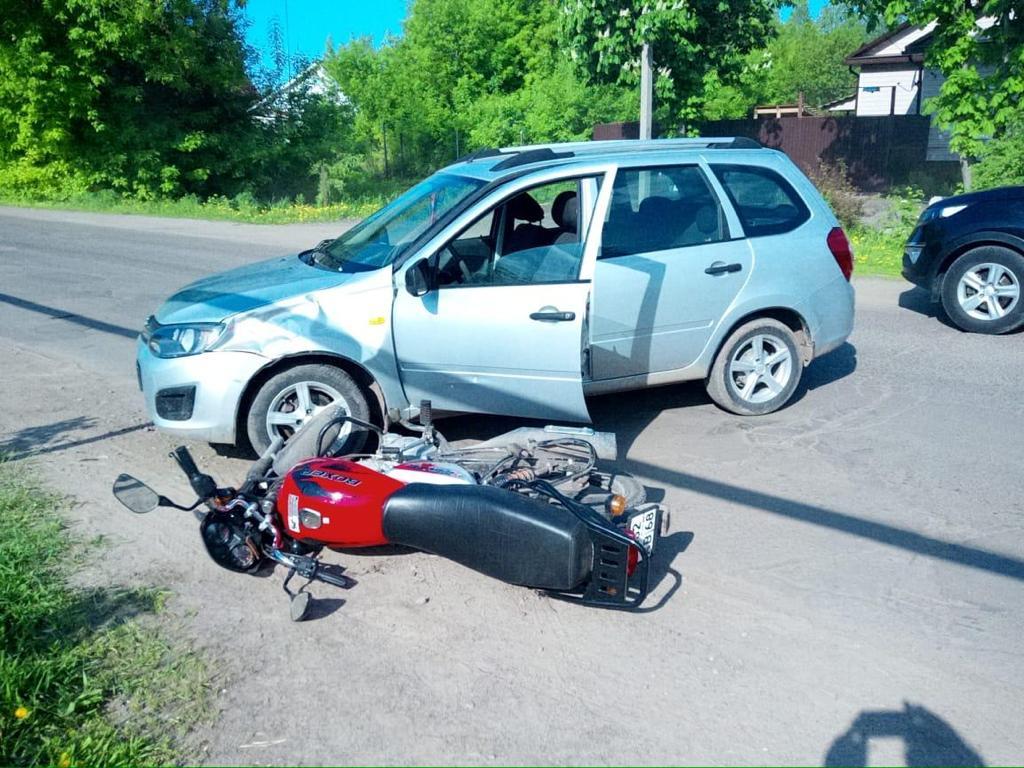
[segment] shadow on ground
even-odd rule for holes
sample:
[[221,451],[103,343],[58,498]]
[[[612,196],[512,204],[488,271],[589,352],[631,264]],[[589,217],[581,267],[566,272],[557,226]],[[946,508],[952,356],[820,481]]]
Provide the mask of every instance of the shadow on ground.
[[[898,302],[900,307],[929,318],[935,319],[943,325],[960,333],[967,333],[953,324],[944,311],[940,303],[931,301],[930,293],[926,290],[916,286],[900,294]],[[1024,326],[1005,335],[1012,336],[1024,334]]]
[[854,766],[867,767],[871,762],[872,745],[879,740],[899,740],[903,745],[905,766],[985,766],[980,754],[966,743],[948,722],[922,706],[905,703],[903,710],[862,711],[854,720],[848,729],[831,744],[824,758],[824,765],[831,767]]
[[128,426],[100,434],[73,440],[66,439],[73,435],[92,428],[96,423],[96,418],[80,416],[43,425],[24,428],[0,439],[0,455],[11,461],[33,456],[58,452],[95,443],[152,427],[152,423],[148,422]]

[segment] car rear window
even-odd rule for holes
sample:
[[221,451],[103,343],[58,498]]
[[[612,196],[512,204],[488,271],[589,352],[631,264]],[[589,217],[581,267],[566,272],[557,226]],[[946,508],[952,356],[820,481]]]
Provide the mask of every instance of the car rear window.
[[755,237],[779,234],[791,231],[810,218],[810,211],[791,185],[777,173],[763,167],[718,164],[710,166],[725,190],[736,211],[747,237]]

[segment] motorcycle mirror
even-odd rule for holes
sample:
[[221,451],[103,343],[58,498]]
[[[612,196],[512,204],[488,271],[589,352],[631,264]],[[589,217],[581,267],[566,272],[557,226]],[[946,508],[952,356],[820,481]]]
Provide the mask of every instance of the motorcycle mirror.
[[299,622],[305,618],[308,610],[311,599],[310,593],[306,592],[299,592],[291,599],[290,606],[290,616],[292,621]]
[[115,479],[112,490],[113,494],[117,500],[134,513],[139,514],[149,513],[161,505],[162,497],[150,488],[146,484],[130,475],[122,473]]

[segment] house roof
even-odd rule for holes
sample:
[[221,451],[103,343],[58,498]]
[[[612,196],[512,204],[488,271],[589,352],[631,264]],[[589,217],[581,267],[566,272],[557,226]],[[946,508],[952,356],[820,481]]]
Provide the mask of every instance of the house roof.
[[934,22],[922,27],[905,22],[895,28],[867,42],[845,59],[846,65],[884,64],[913,62],[918,63],[923,61],[925,52],[930,43],[935,26]]
[[856,109],[856,94],[840,98],[821,105],[821,109],[831,112],[852,111]]

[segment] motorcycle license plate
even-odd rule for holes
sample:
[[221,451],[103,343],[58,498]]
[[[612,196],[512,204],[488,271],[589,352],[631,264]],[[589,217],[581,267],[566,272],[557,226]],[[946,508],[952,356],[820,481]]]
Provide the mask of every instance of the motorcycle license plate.
[[629,519],[629,527],[638,543],[644,548],[649,556],[652,552],[657,536],[659,523],[658,518],[659,509],[655,506],[645,511],[639,512]]

